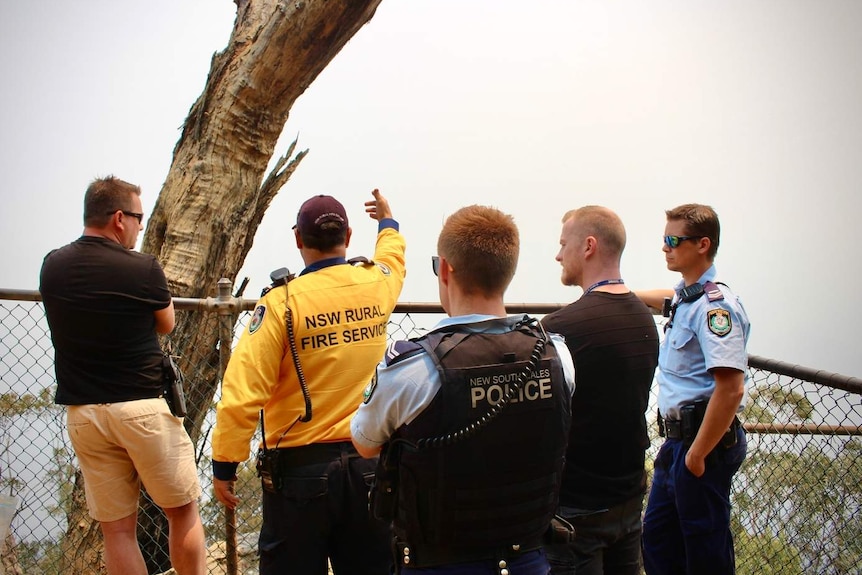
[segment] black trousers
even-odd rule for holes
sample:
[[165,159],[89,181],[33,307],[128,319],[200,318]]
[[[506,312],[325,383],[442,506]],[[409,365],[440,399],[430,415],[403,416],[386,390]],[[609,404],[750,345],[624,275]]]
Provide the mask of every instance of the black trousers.
[[553,575],[637,575],[641,573],[641,518],[643,506],[643,495],[639,495],[608,509],[593,511],[561,506],[557,512],[575,527],[575,538],[572,543],[550,545],[545,548]]
[[[286,573],[301,573],[307,575],[326,575],[328,558],[336,575],[389,575],[392,563],[389,526],[371,517],[368,511],[368,493],[376,465],[376,459],[362,459],[348,442],[310,445],[286,451],[286,462],[282,467],[282,486],[278,492],[263,489],[263,523],[259,540],[261,575],[280,575]],[[291,459],[302,463],[292,466]],[[291,452],[299,456],[292,458]]]

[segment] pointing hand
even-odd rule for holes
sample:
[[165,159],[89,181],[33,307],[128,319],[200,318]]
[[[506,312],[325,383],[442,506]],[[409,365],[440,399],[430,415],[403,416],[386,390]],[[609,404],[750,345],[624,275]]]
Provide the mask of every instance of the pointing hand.
[[392,213],[387,200],[379,191],[378,189],[374,189],[372,193],[374,200],[365,202],[366,211],[372,219],[379,221],[385,218],[392,218]]

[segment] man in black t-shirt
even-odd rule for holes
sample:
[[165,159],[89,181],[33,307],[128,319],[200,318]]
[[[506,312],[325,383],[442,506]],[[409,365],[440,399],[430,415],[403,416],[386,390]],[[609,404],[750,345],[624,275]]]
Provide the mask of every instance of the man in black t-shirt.
[[138,501],[142,482],[153,500],[164,510],[169,523],[170,556],[178,575],[203,575],[206,567],[203,529],[196,501],[201,494],[192,445],[180,418],[172,416],[163,397],[162,355],[157,334],[169,333],[175,325],[174,308],[162,267],[153,256],[132,251],[142,228],[141,188],[111,176],[91,182],[84,197],[84,232],[79,239],[46,255],[40,275],[40,289],[55,351],[56,403],[67,406],[67,430],[85,480],[85,491],[90,515],[101,524],[105,546],[105,564],[108,574],[146,575],[146,566],[136,538]]
[[625,285],[620,275],[620,261],[626,240],[625,229],[619,217],[609,209],[598,206],[587,206],[565,213],[557,258],[562,266],[562,284],[583,287],[584,295],[572,304],[545,317],[542,322],[547,331],[563,334],[575,362],[576,386],[572,401],[572,422],[560,497],[559,514],[574,525],[576,536],[572,543],[547,546],[546,552],[554,574],[636,575],[641,572],[641,517],[645,487],[644,454],[649,445],[645,418],[650,388],[658,358],[658,332],[651,312]]

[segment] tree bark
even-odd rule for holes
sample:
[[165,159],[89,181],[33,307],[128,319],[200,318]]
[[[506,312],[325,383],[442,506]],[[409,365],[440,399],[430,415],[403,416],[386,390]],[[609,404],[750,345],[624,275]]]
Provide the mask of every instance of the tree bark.
[[[190,110],[174,152],[171,167],[154,208],[143,240],[142,251],[156,255],[163,265],[172,295],[176,297],[214,297],[218,279],[225,277],[235,282],[267,207],[307,153],[307,149],[294,155],[296,141],[265,178],[266,170],[294,102],[359,29],[372,18],[381,0],[236,0],[237,15],[228,47],[213,56],[205,88]],[[201,427],[219,382],[218,314],[178,313],[176,327],[169,339],[185,376],[187,403],[186,428],[196,446],[201,436]],[[143,549],[150,573],[166,571],[167,539],[163,529],[156,529],[158,537],[148,537]],[[144,503],[140,513],[155,525],[165,525],[159,511],[152,503]]]
[[[173,295],[181,297],[205,297],[214,295],[218,279],[225,277],[233,281],[245,259],[264,214],[276,194],[297,167],[307,150],[292,157],[296,141],[265,180],[264,174],[294,102],[357,31],[372,17],[381,0],[237,0],[237,16],[228,48],[214,55],[205,89],[191,109],[174,152],[173,161],[144,236],[143,251],[158,256],[164,267]],[[180,366],[186,373],[189,401],[186,425],[194,442],[199,438],[201,424],[216,389],[219,360],[217,347],[218,319],[213,313],[203,321],[195,314],[182,314],[171,338],[181,355]]]
[[102,559],[103,555],[103,540],[99,523],[95,521],[88,515],[83,486],[84,482],[81,470],[76,470],[69,508],[67,515],[68,524],[66,533],[61,543],[61,559],[59,569],[59,573],[97,575],[102,575],[106,573]]
[[15,536],[10,529],[5,538],[0,544],[0,572],[4,575],[24,575],[22,568],[18,559]]

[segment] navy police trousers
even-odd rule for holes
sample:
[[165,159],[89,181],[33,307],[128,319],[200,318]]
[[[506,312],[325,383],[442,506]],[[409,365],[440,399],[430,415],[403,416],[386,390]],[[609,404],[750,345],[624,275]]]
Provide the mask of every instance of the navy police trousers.
[[735,560],[732,536],[730,530],[730,490],[732,478],[745,458],[747,445],[744,429],[737,429],[737,444],[728,448],[718,446],[707,456],[705,473],[700,477],[695,477],[685,466],[686,447],[680,439],[666,439],[656,458],[653,481],[643,521],[643,551],[644,567],[647,575],[731,575],[735,573]]

